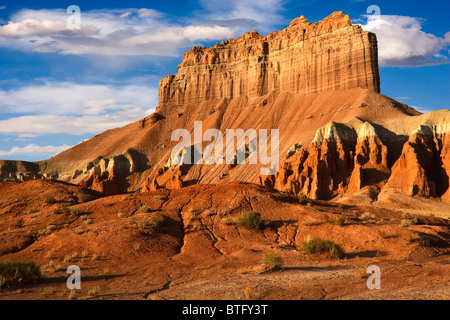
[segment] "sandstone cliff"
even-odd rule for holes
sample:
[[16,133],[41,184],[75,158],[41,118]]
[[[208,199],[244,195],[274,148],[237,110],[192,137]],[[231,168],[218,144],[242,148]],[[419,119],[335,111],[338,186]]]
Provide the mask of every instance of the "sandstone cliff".
[[256,31],[249,32],[236,39],[228,40],[209,48],[196,47],[185,53],[177,75],[169,75],[161,80],[159,93],[160,105],[170,103],[180,105],[187,103],[197,103],[209,100],[226,98],[230,99],[243,96],[250,98],[267,94],[273,91],[279,91],[295,93],[315,93],[354,88],[365,88],[379,92],[380,88],[377,59],[377,45],[376,36],[372,33],[363,31],[360,26],[352,25],[349,17],[340,12],[336,12],[319,22],[311,24],[302,16],[292,21],[286,29],[263,36]]

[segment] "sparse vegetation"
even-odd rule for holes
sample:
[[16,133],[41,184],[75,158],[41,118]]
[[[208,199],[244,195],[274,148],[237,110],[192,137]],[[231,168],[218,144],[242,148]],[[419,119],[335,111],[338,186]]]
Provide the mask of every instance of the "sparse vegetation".
[[144,205],[142,207],[141,205],[140,211],[143,213],[148,213],[150,212],[150,208],[148,206]]
[[164,220],[164,216],[158,213],[154,213],[151,217],[143,217],[137,220],[136,222],[139,232],[143,235],[155,235],[159,232],[161,225]]
[[167,200],[167,197],[165,197],[161,195],[155,195],[155,199],[164,201]]
[[98,286],[96,286],[88,290],[88,295],[91,297],[95,297],[99,294],[100,290],[100,287]]
[[237,225],[246,229],[251,230],[257,230],[262,228],[263,224],[263,220],[260,213],[255,211],[250,211],[241,216],[237,221]]
[[58,272],[62,270],[63,268],[63,266],[59,264],[58,264],[54,261],[50,261],[47,265],[43,266],[43,269],[46,270],[50,269],[54,271],[52,272]]
[[309,235],[302,243],[302,248],[306,253],[311,254],[315,254],[322,253],[326,252],[332,256],[340,259],[344,257],[344,251],[340,245],[330,240],[324,240],[317,237],[311,238]]
[[344,225],[345,221],[342,217],[337,217],[339,218],[337,218],[332,222],[336,225]]
[[375,215],[369,212],[366,212],[360,216],[359,219],[363,221],[367,221],[372,220],[376,218]]
[[41,293],[44,298],[48,298],[50,295],[54,293],[52,289],[48,288],[44,288]]
[[215,214],[209,210],[207,210],[203,212],[203,215],[207,216],[211,216]]
[[262,261],[262,262],[266,267],[268,271],[280,270],[284,267],[284,263],[281,254],[273,251],[269,251],[264,254],[264,257]]
[[55,197],[51,196],[47,196],[44,200],[44,203],[47,204],[51,205],[52,204],[56,203],[56,201]]
[[402,217],[403,217],[403,219],[400,224],[401,227],[407,227],[410,225],[416,225],[420,223],[421,222],[419,218],[411,216],[409,213],[404,213]]
[[309,201],[306,195],[301,192],[297,195],[298,202],[303,205],[308,203]]
[[303,220],[302,223],[304,226],[316,226],[322,224],[321,222],[308,220]]
[[35,282],[41,278],[41,272],[40,268],[34,261],[30,260],[28,261],[22,260],[20,261],[6,261],[0,262],[0,277],[2,277],[4,282],[8,280],[19,282]]
[[73,289],[69,291],[68,298],[72,300],[77,300],[78,298],[78,292],[74,289]]
[[30,209],[28,213],[30,214],[37,213],[41,210],[35,209],[31,209],[31,211]]

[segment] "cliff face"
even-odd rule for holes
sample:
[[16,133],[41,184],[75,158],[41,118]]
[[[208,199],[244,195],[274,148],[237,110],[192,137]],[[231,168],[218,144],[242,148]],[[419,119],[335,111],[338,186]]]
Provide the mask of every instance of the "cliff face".
[[161,80],[159,89],[160,105],[170,103],[174,104],[197,103],[209,100],[226,98],[230,99],[242,96],[250,98],[264,95],[273,91],[308,94],[355,88],[364,88],[379,92],[380,86],[377,58],[377,40],[373,33],[363,31],[360,26],[352,25],[349,17],[340,12],[336,12],[319,22],[311,24],[302,16],[292,21],[286,29],[263,36],[254,31],[247,33],[236,39],[228,40],[209,48],[196,47],[185,53],[177,75],[169,75]]

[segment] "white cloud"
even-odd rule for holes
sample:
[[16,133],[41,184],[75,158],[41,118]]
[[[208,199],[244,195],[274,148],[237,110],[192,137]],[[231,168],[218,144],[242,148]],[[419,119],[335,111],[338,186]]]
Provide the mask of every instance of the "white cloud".
[[[121,87],[101,85],[83,85],[67,82],[59,83],[47,82],[43,84],[23,87],[16,90],[0,91],[0,112],[5,120],[0,120],[0,133],[19,134],[19,138],[30,138],[32,134],[55,134],[62,133],[78,135],[88,133],[96,134],[109,129],[123,126],[149,115],[157,105],[158,92],[156,88],[143,85],[130,85]],[[24,115],[7,118],[8,114],[23,114]]]
[[0,90],[0,114],[16,113],[39,114],[74,115],[119,115],[130,112],[130,110],[139,110],[142,112],[157,106],[158,93],[156,88],[143,85],[111,86],[94,84],[90,85],[67,82],[44,82],[43,84],[31,85],[12,90]]
[[78,135],[90,133],[91,134],[97,134],[112,128],[122,127],[147,115],[144,112],[140,114],[133,113],[128,115],[125,113],[121,116],[76,116],[54,115],[45,114],[39,115],[31,115],[15,117],[0,121],[0,133],[13,134],[31,133],[38,134],[69,134]]
[[426,114],[424,113],[428,113],[432,111],[434,111],[423,107],[417,106],[411,106],[411,107],[420,112]]
[[71,35],[76,35],[80,34],[91,35],[98,33],[98,29],[92,26],[84,26],[78,30],[72,29],[67,28],[67,23],[62,21],[49,20],[45,20],[41,21],[37,19],[26,19],[19,22],[10,22],[6,25],[0,27],[0,36],[7,37],[39,36],[48,35],[58,35],[58,34],[70,36]]
[[172,22],[161,13],[150,9],[112,9],[81,11],[81,26],[80,30],[67,28],[66,22],[69,15],[63,10],[37,10],[23,9],[12,16],[7,24],[0,27],[0,46],[27,51],[32,51],[44,53],[53,52],[78,55],[90,54],[107,55],[150,55],[175,56],[180,55],[183,48],[195,45],[195,41],[208,40],[219,40],[232,37],[234,33],[231,28],[215,25],[181,25]]
[[378,46],[379,62],[381,66],[419,66],[445,63],[449,62],[448,55],[442,53],[450,44],[450,32],[447,32],[443,39],[429,33],[422,31],[422,19],[413,17],[390,15],[381,15],[376,19],[369,19],[365,25],[362,25],[363,29],[369,31],[376,33],[378,41]]
[[33,144],[31,144],[24,147],[20,147],[14,146],[10,150],[6,151],[4,150],[0,150],[0,157],[6,157],[20,155],[48,155],[52,156],[62,152],[72,147],[66,144],[59,146],[54,146],[50,145],[46,146],[40,146]]

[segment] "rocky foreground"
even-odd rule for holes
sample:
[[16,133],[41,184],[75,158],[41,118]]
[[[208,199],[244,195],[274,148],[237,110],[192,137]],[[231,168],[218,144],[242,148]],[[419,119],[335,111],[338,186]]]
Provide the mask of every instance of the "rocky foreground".
[[[406,213],[402,211],[372,206],[331,204],[324,201],[306,201],[301,203],[293,196],[252,184],[197,185],[177,190],[160,190],[153,192],[102,197],[94,192],[61,182],[48,180],[0,183],[0,260],[33,259],[41,268],[43,276],[36,284],[7,284],[1,289],[0,299],[69,299],[66,270],[69,265],[81,266],[82,288],[79,292],[79,299],[366,299],[448,299],[448,273],[449,223],[447,219]],[[344,254],[338,257],[325,253],[309,253],[303,249],[303,242],[314,237],[335,242],[342,247]],[[249,230],[237,223],[242,215],[252,210],[259,212],[263,220],[259,229]],[[371,264],[381,268],[381,290],[368,290],[366,269]],[[270,272],[262,261],[267,251],[274,251],[281,256],[285,267],[281,270]],[[45,203],[49,197],[54,197],[55,203]]]

